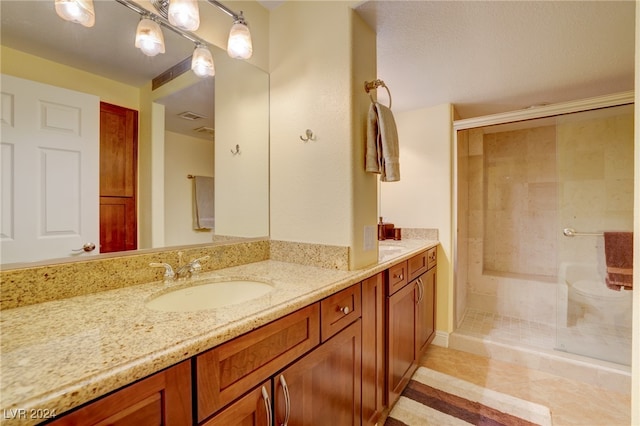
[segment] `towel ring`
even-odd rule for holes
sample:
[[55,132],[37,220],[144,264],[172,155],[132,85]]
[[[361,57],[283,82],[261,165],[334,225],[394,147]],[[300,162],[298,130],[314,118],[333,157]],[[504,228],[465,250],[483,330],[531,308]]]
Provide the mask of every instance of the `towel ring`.
[[376,102],[375,101],[370,91],[376,89],[381,86],[385,88],[388,94],[389,100],[389,104],[388,108],[391,109],[392,103],[392,99],[391,94],[389,89],[386,85],[383,80],[377,79],[372,81],[364,81],[364,88],[367,94],[368,93],[372,103]]

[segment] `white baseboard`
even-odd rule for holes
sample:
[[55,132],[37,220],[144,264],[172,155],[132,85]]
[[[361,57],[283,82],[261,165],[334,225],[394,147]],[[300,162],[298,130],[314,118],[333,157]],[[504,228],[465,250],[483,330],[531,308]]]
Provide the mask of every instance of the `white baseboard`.
[[444,331],[436,331],[436,334],[433,341],[432,340],[432,344],[443,347],[448,348],[449,346],[449,333]]

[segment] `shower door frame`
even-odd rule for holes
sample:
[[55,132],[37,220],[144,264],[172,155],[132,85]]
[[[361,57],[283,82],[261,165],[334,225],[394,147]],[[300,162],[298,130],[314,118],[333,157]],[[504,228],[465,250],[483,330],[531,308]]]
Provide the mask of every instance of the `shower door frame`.
[[635,91],[627,91],[618,93],[579,100],[540,106],[502,113],[453,121],[452,162],[452,218],[453,266],[454,300],[452,304],[453,308],[453,323],[456,330],[462,317],[458,318],[457,305],[457,294],[459,272],[458,255],[458,205],[457,201],[458,193],[458,131],[467,130],[489,126],[524,121],[604,108],[631,104],[635,102]]

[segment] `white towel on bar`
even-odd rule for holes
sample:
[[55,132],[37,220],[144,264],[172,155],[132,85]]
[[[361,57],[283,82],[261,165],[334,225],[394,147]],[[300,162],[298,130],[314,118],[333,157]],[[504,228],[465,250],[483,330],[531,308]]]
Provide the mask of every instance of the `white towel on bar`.
[[193,209],[194,215],[193,226],[195,230],[206,229],[212,229],[215,227],[214,210],[214,177],[198,176],[193,177]]
[[392,113],[389,108],[377,102],[373,102],[370,106],[367,123],[367,138],[365,164],[365,169],[367,172],[378,173],[382,182],[400,181],[399,152],[398,137],[396,124]]

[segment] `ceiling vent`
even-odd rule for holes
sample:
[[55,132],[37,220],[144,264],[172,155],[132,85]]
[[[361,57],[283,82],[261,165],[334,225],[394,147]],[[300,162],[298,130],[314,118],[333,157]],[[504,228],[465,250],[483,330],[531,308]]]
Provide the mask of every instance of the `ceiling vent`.
[[199,119],[206,118],[206,116],[194,112],[188,111],[186,111],[179,114],[178,115],[179,117],[184,119],[187,120],[191,120],[191,121]]
[[208,134],[212,136],[214,136],[214,129],[210,127],[209,127],[204,126],[200,127],[193,129],[194,132],[199,133]]

